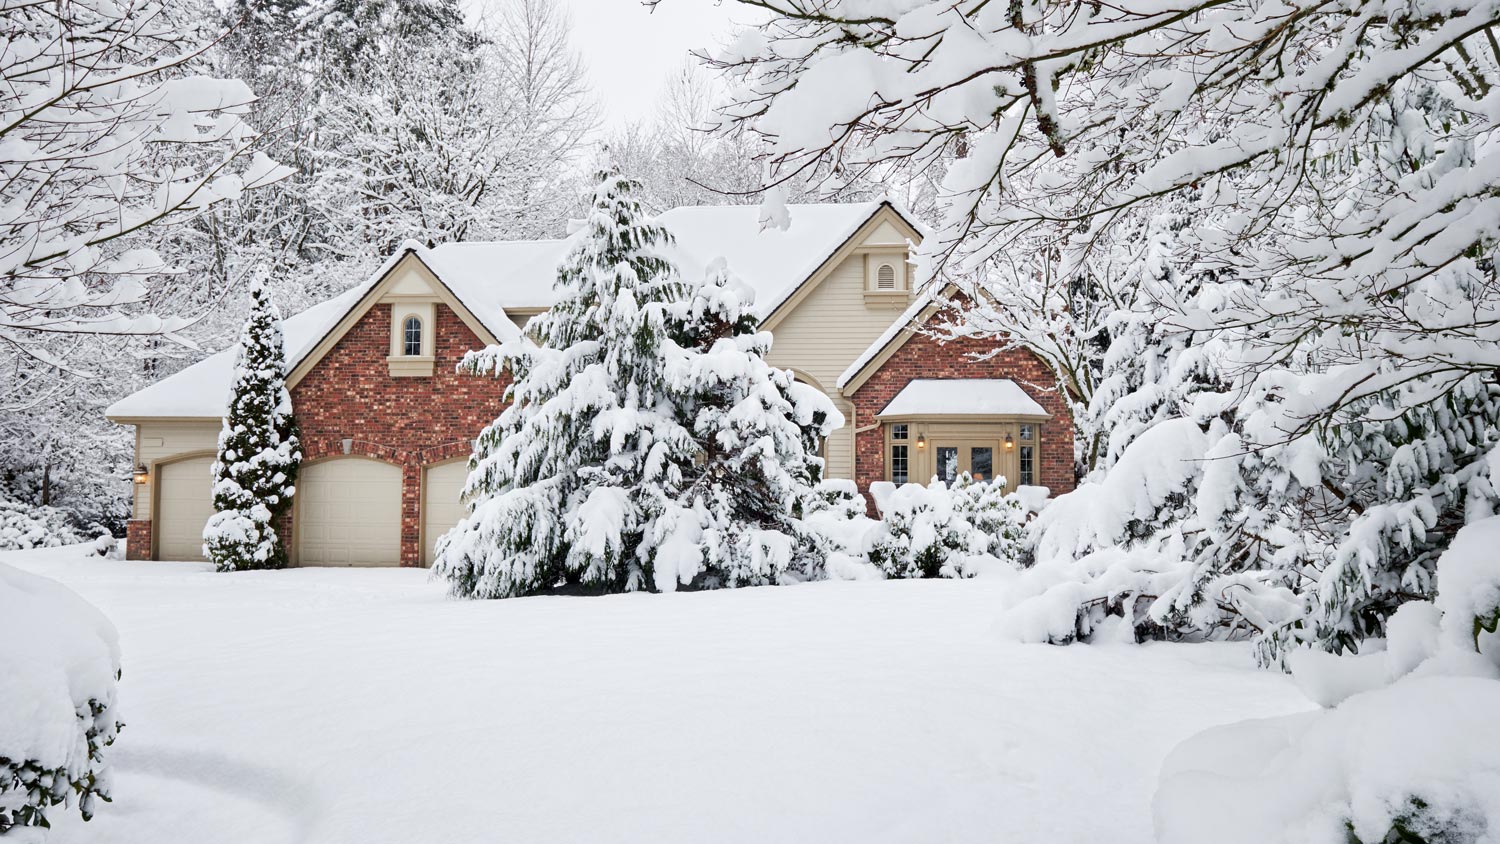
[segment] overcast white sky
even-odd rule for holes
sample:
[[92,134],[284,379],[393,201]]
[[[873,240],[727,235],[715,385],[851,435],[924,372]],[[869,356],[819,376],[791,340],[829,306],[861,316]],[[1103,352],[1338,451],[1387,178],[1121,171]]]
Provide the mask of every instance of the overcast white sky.
[[747,20],[747,15],[730,0],[662,0],[652,11],[636,0],[558,0],[571,13],[575,46],[585,58],[606,130],[650,117],[666,78],[685,60],[690,50],[716,46],[723,41],[736,20]]

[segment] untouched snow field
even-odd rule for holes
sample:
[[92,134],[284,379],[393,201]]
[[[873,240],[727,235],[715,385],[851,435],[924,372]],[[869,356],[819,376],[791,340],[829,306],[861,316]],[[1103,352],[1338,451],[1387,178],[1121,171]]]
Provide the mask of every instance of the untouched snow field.
[[1178,741],[1216,724],[1313,708],[1286,677],[1254,669],[1248,649],[1230,645],[1054,646],[1008,644],[994,635],[1000,584],[985,580],[828,583],[707,593],[467,602],[450,601],[424,570],[298,570],[217,575],[201,564],[89,560],[77,547],[0,554],[0,560],[60,580],[99,607],[120,629],[124,668],[119,707],[127,726],[114,746],[115,797],[89,824],[59,811],[54,843],[187,842],[600,842],[1150,842],[1150,800],[1162,760]]

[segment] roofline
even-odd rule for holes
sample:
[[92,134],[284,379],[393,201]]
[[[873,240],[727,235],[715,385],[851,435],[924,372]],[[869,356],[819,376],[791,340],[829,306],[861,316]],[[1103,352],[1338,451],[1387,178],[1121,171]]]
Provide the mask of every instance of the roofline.
[[164,422],[210,422],[221,425],[224,418],[217,416],[143,416],[137,415],[119,416],[106,414],[106,419],[116,424],[138,426],[144,424]]
[[976,421],[983,422],[1024,420],[1045,421],[1051,419],[1052,415],[1048,413],[1037,414],[1033,413],[953,413],[928,412],[924,413],[913,413],[891,414],[877,413],[874,418],[884,421],[916,421],[941,422],[952,421],[957,422]]
[[872,374],[872,370],[884,365],[915,333],[910,326],[927,322],[933,314],[942,309],[941,298],[956,290],[956,286],[950,282],[943,286],[939,292],[932,294],[924,294],[925,303],[921,300],[912,304],[921,306],[909,310],[899,330],[885,341],[880,348],[855,370],[838,380],[837,388],[846,395],[851,395],[859,390]]

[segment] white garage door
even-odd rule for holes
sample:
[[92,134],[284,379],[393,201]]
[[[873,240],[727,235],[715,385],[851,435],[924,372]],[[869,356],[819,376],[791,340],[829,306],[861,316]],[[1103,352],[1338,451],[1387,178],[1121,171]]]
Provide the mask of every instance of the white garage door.
[[368,566],[399,565],[400,549],[402,472],[399,467],[378,461],[358,458],[341,458],[307,465],[302,468],[297,483],[297,523],[294,529],[299,549],[298,564],[305,566]]
[[457,523],[467,513],[459,498],[468,474],[468,463],[466,459],[430,467],[426,472],[426,485],[423,512],[424,564],[431,565],[437,540]]
[[177,461],[159,466],[157,473],[158,491],[155,526],[158,558],[164,560],[202,560],[202,536],[205,525],[214,512],[212,497],[212,456],[204,456]]

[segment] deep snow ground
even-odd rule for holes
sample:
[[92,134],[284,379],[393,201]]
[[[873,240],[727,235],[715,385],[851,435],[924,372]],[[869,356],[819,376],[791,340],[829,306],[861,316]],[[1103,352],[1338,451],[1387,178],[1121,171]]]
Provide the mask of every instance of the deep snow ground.
[[1242,647],[1191,645],[1059,647],[1008,644],[993,634],[999,585],[989,581],[827,583],[711,593],[455,602],[421,570],[296,570],[216,575],[204,565],[83,560],[79,549],[0,553],[0,560],[59,579],[99,606],[119,627],[125,662],[120,701],[127,727],[115,747],[115,800],[86,825],[72,815],[57,826],[54,842],[248,842],[702,842],[1150,842],[1150,800],[1161,761],[1178,741],[1211,725],[1311,708],[1285,677],[1255,670]]

